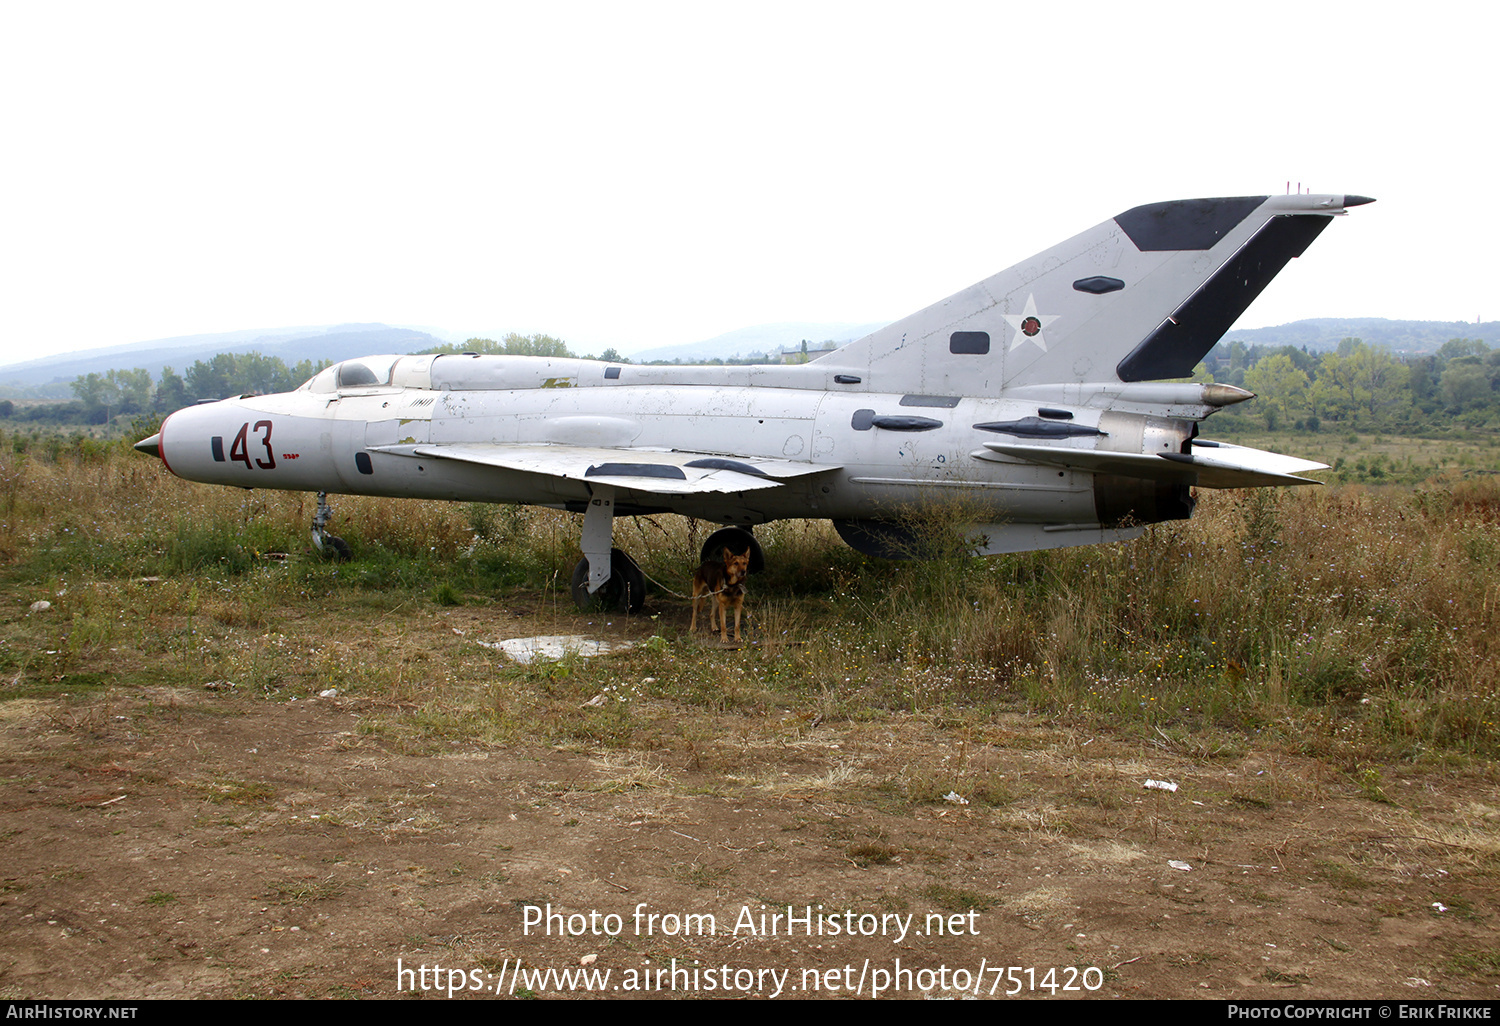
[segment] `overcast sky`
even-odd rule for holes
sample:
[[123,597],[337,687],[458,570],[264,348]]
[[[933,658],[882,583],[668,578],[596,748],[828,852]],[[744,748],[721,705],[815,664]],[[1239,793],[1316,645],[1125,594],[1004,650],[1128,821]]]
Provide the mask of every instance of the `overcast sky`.
[[1462,320],[1497,319],[1494,8],[1438,2],[1398,8],[1353,4],[685,3],[16,3],[0,4],[0,364],[73,350],[195,333],[360,321],[432,327],[460,335],[548,332],[587,352],[686,343],[762,322],[894,320],[1137,204],[1184,197],[1265,194],[1297,188],[1377,197],[1334,225],[1250,307],[1241,328],[1327,315]]

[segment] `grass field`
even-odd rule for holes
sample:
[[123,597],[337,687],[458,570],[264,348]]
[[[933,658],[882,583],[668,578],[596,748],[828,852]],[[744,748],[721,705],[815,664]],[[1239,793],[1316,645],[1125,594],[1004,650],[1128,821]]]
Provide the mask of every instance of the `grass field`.
[[1261,431],[1241,430],[1211,422],[1205,426],[1205,436],[1317,460],[1333,467],[1319,476],[1329,483],[1395,484],[1417,486],[1429,481],[1500,474],[1500,438],[1490,433],[1465,431],[1455,428],[1435,437],[1410,436],[1326,429],[1319,432],[1282,432],[1270,434]]
[[[618,847],[668,810],[706,804],[723,811],[674,821],[676,838],[740,829],[766,801],[779,813],[764,849],[731,845],[651,862],[660,894],[800,899],[813,884],[844,905],[1003,910],[1025,929],[1069,917],[1044,867],[1067,851],[1098,873],[1124,872],[1169,842],[1206,854],[1250,817],[1268,832],[1229,862],[1289,867],[1347,914],[1423,929],[1432,902],[1469,912],[1424,973],[1444,976],[1450,993],[1492,994],[1493,890],[1500,863],[1496,760],[1500,755],[1500,481],[1452,473],[1417,485],[1203,493],[1192,521],[1154,526],[1136,543],[973,560],[959,554],[926,562],[870,561],[842,545],[825,522],[784,522],[757,529],[769,568],[752,580],[746,645],[687,634],[688,603],[654,590],[641,616],[577,614],[568,596],[580,518],[555,511],[338,497],[334,527],[354,548],[351,563],[329,564],[310,553],[311,496],[193,486],[122,446],[69,455],[0,454],[0,704],[11,732],[2,770],[14,809],[80,810],[73,791],[109,780],[162,804],[138,823],[99,819],[98,836],[167,829],[174,851],[245,848],[245,875],[265,872],[251,850],[301,870],[251,887],[245,900],[297,911],[354,906],[381,859],[339,848],[288,856],[308,841],[305,816],[380,846],[442,833],[445,816],[408,777],[382,785],[396,798],[353,792],[349,779],[400,772],[441,781],[453,794],[476,785],[456,758],[508,758],[520,766],[494,794],[513,820],[553,810],[533,863],[498,871],[515,839],[391,883],[401,901],[431,901],[435,877],[478,882],[498,901],[563,895],[569,878],[549,867],[574,843],[563,826],[582,821]],[[132,893],[137,919],[177,916],[182,882],[56,859],[46,839],[69,829],[58,822],[5,834],[11,865],[0,914],[46,895],[74,895],[76,878]],[[699,541],[715,526],[666,515],[618,520],[615,540],[667,589],[685,590]],[[173,976],[176,994],[346,994],[325,974],[285,960],[262,972],[252,955],[228,955],[212,986]],[[621,655],[513,664],[489,646],[500,637],[579,633],[636,643]],[[1164,805],[1140,806],[1140,780],[1164,762],[1197,783],[1215,824],[1190,826]],[[276,737],[298,738],[314,724],[333,739],[298,784],[243,760]],[[1368,953],[1339,941],[1323,953],[1350,963],[1337,971],[1270,964],[1225,992],[1251,996],[1309,975],[1330,995]],[[798,852],[815,829],[822,877],[797,855],[800,886],[776,890],[747,859]],[[1192,994],[1202,964],[1183,953],[1165,990],[1116,971],[1120,993]],[[1274,909],[1294,892],[1225,877],[1224,905]],[[1038,872],[1008,898],[969,870],[1022,858]],[[15,997],[44,993],[16,980],[63,979],[46,963],[27,976],[0,950],[0,991]],[[1440,855],[1446,882],[1418,901],[1395,887]],[[204,908],[236,889],[205,866],[197,897]],[[469,943],[465,957],[495,959],[513,940]],[[1423,839],[1397,854],[1368,840],[1385,834]],[[1168,869],[1152,900],[1181,901]],[[941,510],[921,523],[940,541],[950,528]],[[437,926],[393,950],[432,949]],[[1304,837],[1270,834],[1294,810]],[[1211,944],[1212,916],[1183,945]],[[478,792],[462,806],[474,818],[489,804]],[[1356,804],[1352,814],[1321,811],[1332,799]]]
[[[736,666],[734,696],[702,694],[683,664],[681,627],[640,620],[656,640],[631,658],[654,681],[652,697],[699,703],[793,703],[823,715],[866,716],[954,705],[970,717],[1019,708],[1129,730],[1274,730],[1291,746],[1347,760],[1498,755],[1496,618],[1500,615],[1500,483],[1486,477],[1399,488],[1346,487],[1204,493],[1192,521],[1157,525],[1138,543],[973,560],[960,555],[926,562],[871,561],[844,547],[824,522],[782,522],[760,530],[769,570],[755,580],[753,646],[726,657]],[[338,498],[336,528],[355,549],[355,561],[337,566],[310,557],[310,495],[235,491],[182,483],[139,454],[109,448],[89,459],[0,458],[0,555],[17,614],[39,599],[54,603],[46,616],[18,615],[6,625],[0,664],[14,694],[39,694],[107,677],[116,684],[246,676],[269,695],[307,690],[303,661],[279,657],[271,635],[288,612],[353,625],[377,610],[485,603],[515,592],[571,618],[566,582],[577,557],[578,517],[546,510],[354,498]],[[662,516],[621,519],[615,537],[655,580],[681,591],[699,541],[713,526]],[[397,687],[403,668],[397,659],[360,659],[354,687]],[[547,733],[558,725],[504,717],[486,729]],[[600,665],[567,672],[602,677],[614,671]]]

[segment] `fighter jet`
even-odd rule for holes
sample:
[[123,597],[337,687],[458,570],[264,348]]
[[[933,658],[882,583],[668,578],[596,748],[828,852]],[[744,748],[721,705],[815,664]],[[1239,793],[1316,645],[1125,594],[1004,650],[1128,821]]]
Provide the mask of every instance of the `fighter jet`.
[[861,552],[889,558],[922,554],[899,511],[956,500],[976,515],[965,536],[975,556],[1132,539],[1149,524],[1191,516],[1195,489],[1307,484],[1320,463],[1199,438],[1199,423],[1219,408],[1254,397],[1242,388],[1183,380],[1274,277],[1347,208],[1372,201],[1357,195],[1291,195],[1180,200],[1139,206],[914,314],[801,366],[641,366],[577,359],[463,354],[367,357],[330,366],[291,393],[232,397],[178,410],[135,448],[158,457],[179,477],[212,484],[318,492],[312,538],[319,549],[347,555],[347,546],[327,532],[330,493],[540,505],[583,513],[580,559],[572,578],[574,600],[638,610],[646,593],[642,573],[611,541],[614,517],[672,511],[724,525],[704,543],[704,554],[750,545],[753,572],[764,565],[753,527],[786,517],[830,519],[843,539]]

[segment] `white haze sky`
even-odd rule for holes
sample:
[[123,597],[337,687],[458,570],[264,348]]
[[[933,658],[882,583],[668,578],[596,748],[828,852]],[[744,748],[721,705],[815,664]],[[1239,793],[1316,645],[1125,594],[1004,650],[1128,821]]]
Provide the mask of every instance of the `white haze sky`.
[[1330,227],[1249,309],[1241,328],[1327,315],[1462,320],[1498,318],[1494,8],[1479,4],[929,3],[315,3],[12,3],[0,9],[0,361],[201,332],[377,320],[467,335],[550,332],[582,352],[684,343],[762,322],[895,320],[1139,203],[1187,197],[1282,193],[1288,186],[1377,197]]

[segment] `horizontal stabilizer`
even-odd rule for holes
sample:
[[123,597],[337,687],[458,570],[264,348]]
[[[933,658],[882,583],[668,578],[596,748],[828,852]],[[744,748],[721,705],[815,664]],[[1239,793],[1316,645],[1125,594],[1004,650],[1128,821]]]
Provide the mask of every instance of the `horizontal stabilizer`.
[[1247,447],[1196,441],[1194,454],[1151,454],[1078,449],[1056,446],[1021,445],[999,442],[987,443],[975,456],[986,459],[985,451],[1033,463],[1078,471],[1166,481],[1177,481],[1209,488],[1228,488],[1315,484],[1319,482],[1292,475],[1297,473],[1328,468],[1324,464]]
[[730,457],[691,452],[585,447],[556,444],[473,443],[400,445],[375,447],[371,451],[418,458],[451,460],[560,479],[570,479],[652,494],[669,495],[732,493],[778,487],[788,478],[840,469],[830,466],[760,458]]
[[[1192,454],[1188,456],[1174,454],[1163,457],[1196,468],[1199,487],[1220,488],[1248,487],[1260,485],[1309,484],[1320,483],[1292,475],[1328,469],[1327,464],[1243,446],[1197,439],[1192,444]],[[1249,481],[1246,477],[1263,477],[1264,480]]]

